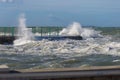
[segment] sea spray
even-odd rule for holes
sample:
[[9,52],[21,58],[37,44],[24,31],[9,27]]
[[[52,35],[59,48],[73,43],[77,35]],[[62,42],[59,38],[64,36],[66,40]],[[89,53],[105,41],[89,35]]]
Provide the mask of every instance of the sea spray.
[[94,29],[86,28],[81,29],[83,30],[81,34],[81,35],[84,39],[91,38],[95,38],[102,37],[102,34],[101,36],[100,31],[95,31]]
[[22,45],[33,41],[34,40],[34,36],[32,32],[31,33],[31,29],[27,28],[26,25],[26,19],[24,14],[21,14],[19,17],[19,23],[17,33],[17,39],[14,41],[14,45]]
[[59,34],[59,35],[70,36],[80,36],[80,35],[82,32],[82,28],[80,24],[76,22],[74,22],[74,23],[66,28],[63,28],[62,32],[61,30]]
[[81,24],[77,22],[72,22],[74,23],[66,28],[63,28],[62,32],[61,30],[59,34],[59,35],[64,36],[81,36],[85,39],[88,38],[101,37],[100,32],[98,31],[93,30],[95,29],[83,28],[82,28]]

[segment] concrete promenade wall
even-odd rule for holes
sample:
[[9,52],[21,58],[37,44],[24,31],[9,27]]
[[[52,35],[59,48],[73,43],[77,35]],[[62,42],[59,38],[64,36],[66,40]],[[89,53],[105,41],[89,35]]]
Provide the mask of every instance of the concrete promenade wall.
[[120,80],[120,66],[106,66],[108,67],[102,66],[104,67],[96,67],[80,68],[72,68],[56,69],[47,69],[31,70],[9,70],[4,72],[4,70],[3,72],[1,68],[0,76],[0,80]]

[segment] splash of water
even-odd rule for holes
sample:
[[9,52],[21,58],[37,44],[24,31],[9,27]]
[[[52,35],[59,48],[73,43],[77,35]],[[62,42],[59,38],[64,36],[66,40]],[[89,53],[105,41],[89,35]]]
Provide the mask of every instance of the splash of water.
[[93,30],[95,29],[82,28],[81,24],[77,22],[73,22],[73,24],[71,25],[66,28],[65,28],[61,31],[60,31],[59,35],[66,36],[82,36],[84,39],[89,38],[100,37],[100,35],[101,37],[100,32]]
[[26,19],[24,14],[21,14],[19,18],[19,24],[17,34],[17,38],[14,42],[14,45],[21,45],[32,42],[34,40],[34,36],[32,32],[31,33],[31,29],[28,29],[26,26]]
[[63,28],[62,32],[61,30],[59,34],[59,35],[70,36],[80,36],[80,35],[82,32],[82,28],[80,24],[76,22],[74,22],[74,23],[66,28]]

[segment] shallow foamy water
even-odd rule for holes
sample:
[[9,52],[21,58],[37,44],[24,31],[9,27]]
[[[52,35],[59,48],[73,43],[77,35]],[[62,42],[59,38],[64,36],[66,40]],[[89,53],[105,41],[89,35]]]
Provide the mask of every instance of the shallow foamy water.
[[62,40],[56,40],[52,41],[45,39],[38,41],[33,41],[24,45],[19,46],[7,45],[0,45],[0,64],[4,64],[8,66],[12,69],[32,69],[51,68],[59,68],[80,67],[99,66],[105,66],[116,65],[120,65],[120,43],[118,39],[117,40],[117,41],[114,40],[110,37],[102,37],[100,38],[89,38],[82,40],[72,40],[68,39]]

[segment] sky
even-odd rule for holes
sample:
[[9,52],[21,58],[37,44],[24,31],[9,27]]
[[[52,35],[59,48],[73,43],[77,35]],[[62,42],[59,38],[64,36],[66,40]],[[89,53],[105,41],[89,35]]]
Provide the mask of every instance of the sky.
[[18,25],[18,21],[19,15],[24,13],[26,17],[26,22],[27,26],[66,26],[74,22],[79,22],[81,25],[86,26],[100,26],[107,27],[111,26],[116,27],[120,26],[120,0],[0,0],[0,26],[16,26]]

